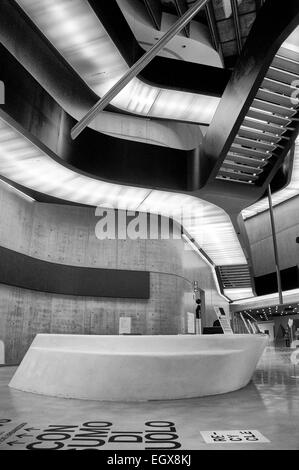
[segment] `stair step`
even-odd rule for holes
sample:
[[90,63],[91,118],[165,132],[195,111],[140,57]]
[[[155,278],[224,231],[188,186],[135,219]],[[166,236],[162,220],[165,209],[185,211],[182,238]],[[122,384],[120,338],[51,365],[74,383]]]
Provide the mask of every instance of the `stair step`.
[[230,179],[225,177],[221,175],[219,175],[215,177],[217,178],[215,179],[220,180],[227,182],[231,182],[234,183],[234,182],[242,184],[253,185],[254,185],[254,182],[250,180],[251,181],[245,181],[234,179]]
[[259,141],[241,137],[238,134],[235,138],[234,143],[247,147],[260,150],[264,150],[266,152],[271,152],[275,150],[276,146],[276,145],[269,143]]
[[294,97],[293,96],[292,101],[290,96],[288,96],[282,95],[275,92],[263,89],[259,89],[258,94],[257,92],[256,98],[260,99],[261,100],[273,103],[286,108],[295,108],[299,103],[299,99]]
[[221,176],[225,178],[230,178],[230,180],[235,180],[233,181],[239,182],[243,181],[245,182],[252,183],[259,177],[255,177],[251,175],[241,174],[243,173],[237,173],[230,171],[222,169],[220,169],[218,175],[216,176]]
[[281,136],[279,135],[270,134],[258,131],[254,131],[253,129],[248,129],[243,126],[242,125],[238,133],[239,136],[251,139],[258,140],[265,142],[268,142],[276,144],[281,141]]
[[239,146],[233,144],[230,150],[230,154],[231,152],[235,152],[238,154],[244,156],[246,156],[261,160],[266,160],[271,157],[271,153],[269,154],[265,153],[267,152],[262,152],[255,150]]
[[221,168],[228,169],[236,170],[237,171],[241,171],[245,173],[252,174],[259,174],[263,172],[264,171],[260,168],[253,167],[248,165],[245,165],[234,162],[235,161],[225,159],[223,163]]
[[251,174],[239,173],[229,169],[220,168],[219,173],[217,174],[224,176],[228,176],[233,178],[242,180],[247,181],[254,181],[258,179],[258,177],[257,175],[255,176]]
[[298,68],[299,66],[299,52],[294,51],[285,47],[281,47],[278,52],[277,55],[293,61],[298,63]]
[[286,127],[290,125],[293,121],[290,119],[275,115],[267,113],[253,107],[251,107],[247,113],[247,117],[252,117],[250,118],[258,119],[267,123],[274,124],[280,126]]
[[268,101],[261,100],[256,98],[253,102],[252,105],[254,108],[269,112],[282,117],[287,118],[292,118],[296,113],[296,109],[289,107],[282,106],[268,102]]
[[295,82],[294,81],[298,79],[298,75],[285,71],[279,69],[271,65],[267,72],[266,77],[279,82],[285,83],[291,85]]
[[276,93],[290,97],[291,97],[294,92],[298,91],[297,87],[293,86],[267,78],[265,78],[262,84],[262,88],[264,88]]
[[272,63],[272,66],[279,69],[283,70],[296,75],[298,76],[299,72],[299,64],[296,62],[290,59],[281,56],[277,54],[274,59]]
[[283,127],[274,125],[268,124],[263,121],[259,121],[255,119],[251,119],[246,117],[243,123],[244,125],[253,129],[256,129],[261,131],[270,133],[274,135],[282,135],[286,132],[288,128]]
[[256,167],[256,169],[264,167],[267,163],[267,160],[263,161],[259,159],[251,158],[247,156],[235,154],[229,152],[226,158],[230,160],[231,161],[237,162],[241,164],[247,165],[252,167]]

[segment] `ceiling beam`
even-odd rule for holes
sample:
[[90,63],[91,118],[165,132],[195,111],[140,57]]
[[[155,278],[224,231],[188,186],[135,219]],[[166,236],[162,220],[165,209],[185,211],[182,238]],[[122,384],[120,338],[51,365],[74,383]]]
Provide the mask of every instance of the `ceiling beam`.
[[236,34],[236,39],[239,56],[241,53],[243,45],[242,42],[242,38],[240,24],[238,10],[238,5],[237,0],[231,0],[231,4],[233,16],[234,25]]
[[[178,15],[178,17],[184,16],[183,15],[188,9],[188,7],[185,0],[174,0],[175,7]],[[190,38],[190,24],[189,24],[185,26],[183,30],[186,37],[189,38]]]
[[160,31],[161,30],[162,12],[162,6],[160,0],[143,0],[149,15],[154,28]]

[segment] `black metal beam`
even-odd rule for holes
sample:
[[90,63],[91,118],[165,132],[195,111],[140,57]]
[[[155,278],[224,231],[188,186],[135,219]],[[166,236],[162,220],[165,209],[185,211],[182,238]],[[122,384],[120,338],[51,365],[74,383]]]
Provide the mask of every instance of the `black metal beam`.
[[[188,9],[188,7],[185,1],[186,0],[174,0],[175,7],[178,15],[180,18]],[[190,38],[190,24],[187,24],[183,30],[185,34],[186,37]]]
[[280,269],[279,255],[278,248],[276,231],[274,214],[272,201],[272,197],[270,184],[269,183],[267,192],[268,192],[269,211],[270,215],[271,226],[273,245],[276,271],[278,290],[279,297],[279,301],[280,305],[283,305],[283,300],[282,287]]
[[206,5],[205,10],[207,19],[213,45],[215,49],[220,55],[223,62],[223,54],[220,42],[220,39],[216,21],[214,9],[211,1]]
[[160,0],[143,0],[148,12],[154,28],[160,31],[161,30],[162,12],[162,6]]
[[238,5],[237,0],[231,0],[231,4],[233,16],[234,25],[236,34],[236,38],[237,46],[239,54],[241,54],[242,48],[243,47],[242,40],[241,30],[240,25],[238,9]]

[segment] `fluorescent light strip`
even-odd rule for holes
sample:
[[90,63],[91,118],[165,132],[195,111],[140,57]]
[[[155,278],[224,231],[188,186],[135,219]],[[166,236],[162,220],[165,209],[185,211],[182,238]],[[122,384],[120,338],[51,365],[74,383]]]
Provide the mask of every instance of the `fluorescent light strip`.
[[152,191],[145,200],[137,209],[143,212],[154,212],[172,218],[182,225],[190,235],[216,265],[247,264],[246,259],[231,221],[225,211],[211,203],[188,195],[171,193],[162,191]]
[[143,188],[128,187],[97,180],[80,174],[67,167],[62,165],[51,158],[24,136],[4,121],[0,119],[0,174],[9,179],[19,184],[42,193],[48,194],[55,197],[89,205],[96,206],[105,203],[106,207],[135,210],[138,206],[151,191]]
[[251,288],[232,288],[228,289],[224,289],[224,294],[226,295],[234,301],[254,296],[253,292]]
[[215,265],[209,261],[202,251],[202,250],[198,248],[194,242],[184,233],[183,232],[182,237],[192,248],[202,259],[206,264],[210,267],[218,294],[228,302],[232,300],[226,296],[222,293],[220,288],[218,279],[215,268]]
[[[17,2],[56,48],[77,72],[92,90],[99,96],[103,96],[128,70],[128,66],[102,25],[94,12],[86,0],[17,0]],[[127,85],[111,103],[118,108],[133,113],[144,116],[210,124],[220,101],[217,97],[165,89],[148,85],[136,78]]]
[[[261,296],[250,298],[244,298],[233,302],[233,305],[244,305],[253,303],[257,303],[270,300],[277,304],[278,302],[279,304],[279,297],[277,293],[272,293],[274,294],[269,294]],[[289,299],[285,299],[285,297],[289,297],[294,295],[296,296],[296,300],[295,301],[297,302],[299,298],[299,289],[292,289],[294,290],[284,291],[283,292],[284,301],[291,302],[291,300]]]
[[215,265],[225,265],[246,264],[246,260],[233,226],[228,215],[220,208],[211,203],[187,195],[122,185],[103,181],[78,173],[71,168],[63,165],[53,159],[27,138],[4,120],[0,118],[0,174],[6,178],[30,189],[58,198],[87,205],[154,213],[173,218],[182,224]]

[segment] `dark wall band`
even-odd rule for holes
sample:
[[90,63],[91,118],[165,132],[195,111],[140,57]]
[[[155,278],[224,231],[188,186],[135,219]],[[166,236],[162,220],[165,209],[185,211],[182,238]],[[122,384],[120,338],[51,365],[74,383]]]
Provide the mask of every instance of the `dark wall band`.
[[[267,274],[260,276],[254,278],[255,284],[256,293],[258,296],[276,293],[278,288],[277,285],[277,281],[276,272],[272,272]],[[281,270],[280,273],[281,274],[282,290],[285,291],[295,289],[299,287],[299,273],[298,266],[294,266],[289,268]]]
[[77,296],[121,298],[146,299],[150,298],[150,273],[146,271],[121,270],[83,267],[66,265],[49,262],[37,259],[0,246],[0,283],[32,290],[57,294]]

